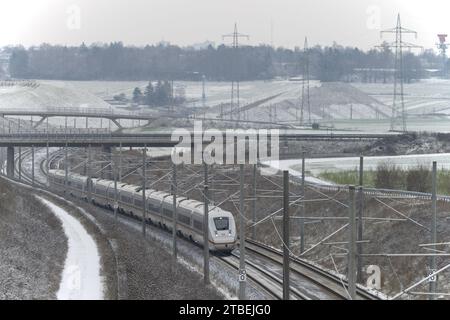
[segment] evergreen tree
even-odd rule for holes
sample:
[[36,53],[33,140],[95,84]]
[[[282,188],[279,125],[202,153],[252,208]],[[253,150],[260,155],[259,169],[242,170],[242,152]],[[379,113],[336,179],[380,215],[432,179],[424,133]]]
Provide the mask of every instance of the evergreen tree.
[[155,105],[159,106],[164,105],[164,95],[163,84],[161,80],[158,80],[155,90]]
[[155,96],[155,94],[152,82],[150,81],[147,87],[146,86],[145,97],[144,95],[145,100],[145,104],[150,106],[154,104],[155,100],[154,94]]
[[136,87],[133,92],[133,102],[138,104],[142,102],[143,98],[143,95],[141,89],[138,87]]

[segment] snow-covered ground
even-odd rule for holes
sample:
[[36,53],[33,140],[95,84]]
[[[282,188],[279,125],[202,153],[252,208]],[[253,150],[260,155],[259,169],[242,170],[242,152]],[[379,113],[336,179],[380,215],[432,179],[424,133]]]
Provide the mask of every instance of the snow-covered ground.
[[[387,132],[390,128],[390,120],[393,88],[393,84],[337,83],[320,83],[312,80],[311,92],[312,119],[340,129],[356,129],[367,131]],[[145,88],[147,81],[38,81],[39,86],[33,87],[14,86],[10,87],[0,87],[0,108],[24,108],[41,109],[59,107],[65,107],[85,109],[100,108],[111,110],[122,107],[109,105],[103,99],[111,99],[115,95],[124,93],[130,98],[135,87]],[[407,121],[408,129],[416,131],[429,131],[450,132],[450,93],[450,80],[424,80],[416,83],[405,84],[405,106],[409,115],[413,115]],[[302,83],[293,81],[282,80],[278,81],[260,81],[242,82],[240,87],[241,106],[279,94],[279,96],[247,112],[249,119],[264,121],[294,121],[300,102]],[[206,106],[216,106],[230,101],[231,87],[229,82],[206,82]],[[175,84],[176,90],[184,90],[190,106],[202,106],[202,82],[177,81]],[[92,128],[102,127],[116,129],[115,125],[106,120],[90,119],[88,126]],[[68,118],[68,125],[82,128],[86,126],[84,119]],[[50,125],[61,127],[65,125],[65,118],[51,118]],[[126,127],[138,127],[139,123],[135,121],[122,121],[121,124]],[[448,114],[448,117],[422,117],[423,114],[434,114],[432,113]],[[211,108],[205,116],[217,117],[218,108]],[[380,120],[376,120],[376,110],[379,111]],[[29,117],[22,120],[30,121]],[[353,120],[349,120],[352,113]],[[40,120],[35,117],[34,121]]]
[[[404,87],[405,96],[404,97],[406,110],[410,114],[437,113],[443,113],[450,114],[450,80],[438,79],[427,79],[409,84],[405,84]],[[391,106],[393,101],[393,84],[383,84],[379,83],[375,84],[367,84],[359,83],[354,85],[355,87],[388,105]]]
[[[412,155],[364,157],[364,170],[375,170],[379,164],[386,163],[400,167],[398,168],[406,169],[422,165],[427,166],[431,168],[433,160],[438,163],[438,169],[443,169],[450,170],[450,154],[445,153],[441,154],[428,154]],[[334,171],[345,171],[359,169],[360,157],[341,157],[339,158],[320,158],[306,159],[305,168],[306,174],[305,181],[313,184],[330,185],[330,182],[316,178],[320,173]],[[302,159],[288,159],[290,160],[270,161],[263,161],[263,164],[281,171],[288,170],[292,176],[301,177],[302,164]]]
[[[69,88],[84,91],[103,99],[112,99],[114,95],[124,93],[130,98],[132,95],[134,88],[139,87],[144,91],[149,82],[143,81],[44,81],[44,83],[59,87]],[[301,90],[301,83],[289,81],[252,81],[250,82],[242,82],[240,86],[240,96],[243,102],[249,102],[253,101],[283,92],[291,92],[294,90]],[[207,82],[205,87],[206,95],[205,105],[212,106],[229,102],[231,91],[231,86],[229,82]],[[175,81],[174,86],[176,91],[180,89],[184,90],[186,98],[190,100],[197,100],[195,106],[202,106],[202,82],[184,81]],[[311,85],[312,87],[320,85],[316,82],[312,80]]]
[[57,297],[60,300],[100,300],[104,298],[103,291],[103,282],[100,273],[100,260],[99,251],[95,242],[79,221],[70,215],[67,211],[62,208],[43,198],[38,197],[55,215],[61,222],[65,233],[68,239],[68,250],[61,282]]
[[[20,86],[0,87],[0,111],[4,109],[44,111],[48,109],[61,108],[67,108],[81,110],[103,109],[109,113],[114,107],[107,103],[101,98],[80,87],[75,87],[63,81],[51,82],[39,81],[37,86],[33,87]],[[87,125],[90,128],[118,128],[114,124],[105,119],[89,119]],[[67,118],[67,123],[68,127],[86,128],[86,123],[85,119],[75,118]],[[66,119],[62,118],[49,118],[49,125],[55,127],[65,127]],[[41,118],[36,117],[15,117],[22,120],[22,127],[31,121],[37,122]],[[137,121],[122,120],[121,124],[125,126],[137,126]]]
[[[301,164],[302,160],[294,159],[295,160],[290,160],[268,161],[263,161],[262,163],[274,169],[281,171],[289,171],[290,175],[300,178],[302,177],[301,168]],[[305,174],[305,180],[307,183],[325,185],[331,185],[331,183]],[[296,166],[300,163],[300,167]]]
[[[364,166],[365,170],[375,170],[380,163],[388,163],[399,167],[405,169],[419,165],[424,165],[431,168],[433,161],[437,161],[438,168],[450,169],[450,154],[447,153],[443,154],[427,154],[413,155],[364,157]],[[325,171],[340,171],[353,170],[359,167],[359,157],[345,157],[341,158],[326,158],[306,159],[306,171],[310,172],[314,175],[317,175]],[[289,169],[293,172],[301,171],[301,159],[294,160],[285,160],[281,161],[281,167]]]
[[[40,164],[45,160],[47,155],[46,148],[42,148],[38,149],[35,149],[35,156],[34,160],[35,164],[35,180],[43,184],[47,184],[48,183],[47,176],[40,169]],[[27,172],[30,173],[32,172],[32,166],[31,157],[32,159],[31,153],[26,156],[22,156],[24,157],[22,161],[22,169]],[[49,148],[49,155],[59,150],[59,148],[58,148],[52,147],[54,148]]]

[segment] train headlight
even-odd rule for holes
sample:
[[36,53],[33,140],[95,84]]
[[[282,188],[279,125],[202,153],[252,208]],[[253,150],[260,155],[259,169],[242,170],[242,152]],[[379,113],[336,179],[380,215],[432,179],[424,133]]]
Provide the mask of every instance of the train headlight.
[[216,229],[215,231],[215,235],[217,238],[218,234],[218,231]]

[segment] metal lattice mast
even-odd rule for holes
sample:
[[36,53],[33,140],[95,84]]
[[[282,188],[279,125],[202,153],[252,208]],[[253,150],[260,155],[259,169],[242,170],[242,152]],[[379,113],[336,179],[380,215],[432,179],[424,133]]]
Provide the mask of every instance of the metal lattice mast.
[[[233,51],[232,68],[231,66],[232,76],[230,110],[230,120],[234,119],[233,118],[233,114],[235,113],[235,109],[238,109],[237,116],[239,121],[241,116],[240,107],[240,80],[239,73],[237,69],[239,49],[239,39],[244,38],[249,39],[249,35],[240,34],[238,31],[237,25],[235,22],[234,31],[232,34],[226,35],[223,36],[223,39],[232,37],[233,39],[232,47],[234,52]],[[235,96],[236,98],[236,108],[235,107]]]
[[[419,46],[408,43],[403,41],[403,34],[414,34],[417,39],[417,32],[412,30],[406,29],[401,26],[401,21],[400,14],[397,15],[397,24],[395,28],[385,30],[381,31],[381,35],[388,33],[395,34],[395,42],[390,44],[379,46],[383,48],[387,47],[395,49],[395,61],[394,84],[394,92],[392,110],[391,125],[390,127],[391,131],[395,130],[398,124],[399,118],[401,117],[402,132],[407,132],[406,113],[404,99],[404,74],[403,51],[404,48],[422,48]],[[398,100],[400,100],[400,109],[399,111]]]
[[308,110],[308,119],[310,124],[312,121],[311,117],[310,94],[310,86],[309,63],[309,55],[308,40],[305,36],[304,50],[303,55],[304,53],[303,62],[303,68],[302,91],[302,98],[301,107],[300,124],[302,125],[304,124],[305,98]]
[[448,36],[447,34],[438,34],[439,41],[440,42],[436,44],[438,49],[439,49],[442,59],[442,76],[444,79],[447,75],[447,50],[449,45],[450,44],[446,42],[446,40]]

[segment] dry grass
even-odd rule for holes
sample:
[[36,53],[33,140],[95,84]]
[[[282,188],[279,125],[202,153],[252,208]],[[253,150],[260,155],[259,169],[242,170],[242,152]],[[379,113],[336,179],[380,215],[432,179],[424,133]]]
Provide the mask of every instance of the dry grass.
[[45,206],[26,190],[0,179],[0,254],[2,261],[0,265],[0,299],[55,299],[58,290],[67,250],[67,241],[60,222]]

